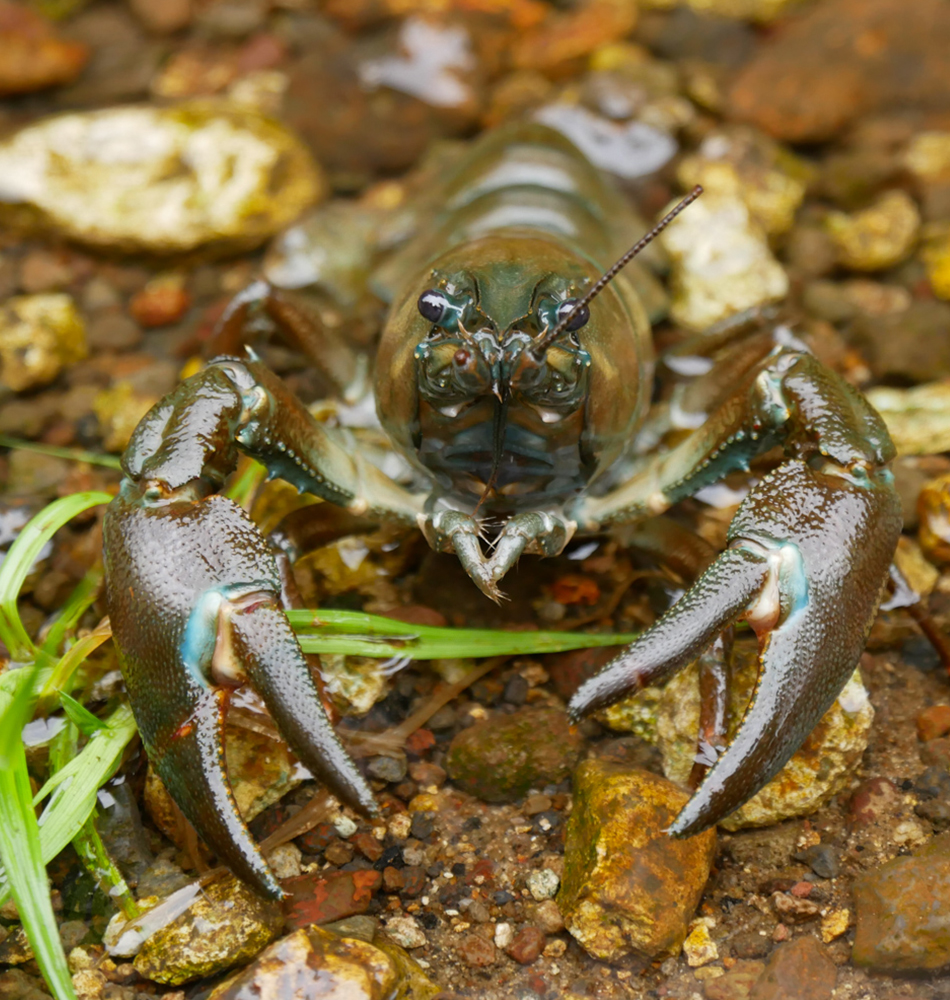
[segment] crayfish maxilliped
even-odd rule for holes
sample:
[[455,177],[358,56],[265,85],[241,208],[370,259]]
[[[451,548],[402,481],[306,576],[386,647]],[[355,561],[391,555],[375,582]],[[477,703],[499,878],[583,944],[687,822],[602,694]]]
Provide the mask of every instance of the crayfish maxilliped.
[[[228,689],[247,681],[259,692],[295,754],[349,805],[372,813],[374,796],[336,738],[281,604],[281,580],[271,546],[239,507],[218,493],[243,451],[298,488],[371,521],[388,520],[421,530],[433,550],[453,553],[485,595],[498,599],[500,582],[522,554],[557,555],[573,537],[636,522],[634,541],[661,556],[691,549],[695,582],[658,622],[574,694],[569,711],[576,718],[664,678],[705,652],[701,736],[716,761],[670,831],[684,837],[714,825],[768,782],[799,747],[851,675],[870,629],[901,527],[900,507],[887,465],[895,452],[881,420],[859,394],[802,348],[788,330],[731,325],[676,349],[703,362],[668,406],[667,427],[677,432],[658,445],[651,396],[655,364],[647,318],[631,278],[621,274],[588,295],[630,236],[621,197],[566,139],[538,124],[487,135],[442,186],[443,215],[390,266],[392,305],[376,358],[375,406],[392,443],[425,479],[425,489],[404,487],[340,443],[257,359],[218,358],[156,405],[141,422],[122,461],[126,477],[105,521],[110,614],[136,719],[153,765],[200,836],[237,874],[271,897],[282,891],[236,810],[224,767],[221,737]],[[747,495],[731,523],[725,552],[707,552],[663,512],[775,447],[784,455]],[[759,636],[760,679],[755,700],[724,753],[726,654],[718,636],[743,619]],[[229,322],[239,323],[252,306],[286,319],[278,293],[260,285],[239,300]]]

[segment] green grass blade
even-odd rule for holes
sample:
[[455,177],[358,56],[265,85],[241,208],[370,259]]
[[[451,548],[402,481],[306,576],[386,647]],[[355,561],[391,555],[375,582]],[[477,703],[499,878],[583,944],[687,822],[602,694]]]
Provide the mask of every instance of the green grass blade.
[[[98,790],[114,773],[120,762],[124,749],[136,734],[136,729],[130,708],[122,704],[108,718],[100,722],[100,728],[78,755],[50,777],[33,799],[32,805],[36,805],[53,793],[39,821],[40,847],[43,862],[48,863],[76,836],[94,809]],[[9,897],[12,886],[0,883],[0,906]]]
[[95,823],[97,809],[94,810],[72,842],[83,864],[96,881],[99,889],[118,905],[126,919],[136,919],[140,914],[140,910],[125,880],[99,836]]
[[321,609],[317,611],[289,611],[288,616],[305,653],[333,653],[385,658],[397,656],[411,659],[480,658],[501,655],[527,655],[598,646],[628,644],[638,637],[633,633],[619,634],[526,631],[516,632],[482,629],[459,629],[415,625],[358,612]]
[[61,704],[67,717],[85,736],[92,737],[102,728],[103,724],[100,719],[93,714],[80,703],[63,690],[59,695]]
[[58,652],[67,632],[74,628],[81,617],[96,599],[104,575],[102,565],[99,563],[90,568],[74,589],[67,601],[59,611],[55,620],[47,632],[42,647],[43,652],[54,657]]
[[24,668],[16,673],[24,675],[7,690],[0,697],[0,812],[4,820],[0,823],[0,857],[9,881],[9,890],[15,900],[22,924],[44,978],[57,1000],[75,1000],[71,979],[51,903],[38,826],[34,811],[24,748],[20,735],[22,727],[31,716],[37,670]]
[[33,659],[37,651],[22,623],[16,604],[23,583],[47,541],[73,517],[93,506],[111,501],[111,495],[100,492],[83,492],[64,497],[48,505],[25,526],[8,551],[0,568],[0,639],[8,648],[14,660],[23,661]]
[[34,452],[60,458],[116,469],[121,469],[121,461],[119,457],[100,453],[91,452],[79,449],[54,446],[15,438],[4,434],[0,434],[0,447],[4,447]]

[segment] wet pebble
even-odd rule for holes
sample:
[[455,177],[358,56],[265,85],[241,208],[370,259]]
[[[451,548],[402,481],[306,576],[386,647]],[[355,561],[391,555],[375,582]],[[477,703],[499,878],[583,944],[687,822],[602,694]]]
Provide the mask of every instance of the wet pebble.
[[49,384],[64,367],[86,358],[87,349],[85,324],[71,297],[60,292],[15,297],[7,300],[0,309],[0,381],[17,393]]
[[914,810],[917,815],[931,822],[935,830],[945,830],[950,824],[950,774],[945,767],[936,765],[927,768],[915,781],[913,788],[918,797],[919,801]]
[[711,192],[699,199],[669,225],[659,239],[673,260],[671,317],[688,329],[700,331],[733,314],[761,304],[781,299],[788,292],[788,277],[770,250],[765,234],[752,216],[745,202],[735,193]]
[[836,878],[840,871],[839,851],[831,844],[819,844],[809,847],[794,855],[795,859],[807,864],[818,877],[824,879]]
[[43,986],[42,980],[18,969],[8,969],[0,974],[0,1000],[49,1000],[50,995]]
[[426,935],[414,917],[406,915],[391,917],[385,924],[385,931],[390,940],[399,946],[408,949],[420,948],[426,945],[427,941]]
[[380,756],[370,759],[367,765],[367,771],[370,776],[379,780],[393,783],[397,783],[403,780],[407,773],[407,761],[404,753],[397,756]]
[[541,929],[532,925],[526,925],[519,929],[505,949],[507,955],[520,964],[525,965],[531,964],[542,954],[546,941],[546,936]]
[[218,973],[249,960],[280,933],[284,924],[280,905],[264,899],[231,875],[212,883],[198,896],[188,910],[149,938],[133,961],[139,975],[156,982],[175,985]]
[[147,328],[166,326],[179,320],[190,307],[191,297],[186,288],[184,276],[176,273],[158,275],[149,281],[130,301],[130,311],[133,317],[140,326]]
[[531,871],[526,878],[526,884],[533,898],[538,902],[551,899],[555,896],[560,884],[560,880],[557,874],[549,868]]
[[941,704],[931,706],[919,713],[916,719],[918,738],[922,741],[928,741],[945,736],[950,732],[950,705]]
[[839,263],[848,268],[859,271],[874,271],[883,270],[898,264],[909,255],[916,243],[920,227],[920,215],[914,200],[903,190],[894,190],[883,193],[870,207],[851,215],[839,212],[830,212],[825,221],[827,230],[838,251]]
[[805,935],[776,947],[751,991],[750,1000],[829,1000],[834,995],[837,978],[837,969],[826,949],[813,937]]
[[462,936],[456,947],[456,951],[464,963],[469,966],[478,968],[494,965],[497,960],[496,948],[494,943],[480,934],[469,933]]
[[612,962],[633,952],[653,957],[674,954],[679,949],[707,879],[715,852],[716,838],[714,829],[684,840],[671,840],[665,832],[688,798],[688,794],[658,775],[596,760],[588,760],[575,771],[573,809],[566,832],[564,873],[557,901],[568,930],[593,957]]
[[282,886],[287,895],[284,901],[285,920],[288,927],[305,927],[311,924],[327,923],[367,912],[374,894],[382,885],[382,874],[374,870],[358,870],[353,871],[325,871],[308,873],[285,881]]
[[752,990],[765,968],[764,962],[746,959],[736,959],[734,965],[720,977],[705,981],[704,986],[705,1000],[748,1000]]
[[25,7],[5,0],[0,7],[0,96],[28,93],[71,82],[81,73],[89,57],[89,47],[83,43],[60,38],[49,21]]
[[859,878],[854,887],[856,929],[852,958],[856,965],[890,973],[935,970],[950,963],[950,833],[943,833],[909,856],[898,857]]
[[27,210],[38,226],[68,239],[110,250],[170,254],[208,247],[231,252],[256,246],[292,221],[325,192],[323,177],[302,143],[281,125],[252,112],[201,103],[162,108],[124,107],[62,115],[32,123],[0,143],[0,190],[3,212],[20,220]]
[[317,927],[300,929],[268,947],[250,966],[215,989],[208,1000],[244,1000],[249,997],[272,996],[287,1000],[311,1000],[315,997],[345,997],[349,1000],[384,1000],[395,995],[410,997],[414,1000],[430,1000],[440,989],[429,981],[417,963],[391,945],[383,947],[352,937],[341,937]]
[[809,8],[766,41],[738,74],[727,96],[728,112],[732,117],[753,122],[773,136],[792,142],[813,142],[833,138],[864,112],[907,105],[946,109],[950,103],[950,71],[945,56],[950,40],[950,14],[942,0],[919,0],[910,19],[903,0],[831,0]]
[[510,802],[524,796],[529,789],[563,781],[581,752],[582,739],[570,725],[565,713],[548,708],[527,708],[506,716],[498,716],[462,731],[452,740],[446,760],[447,773],[458,787],[488,802]]
[[[910,456],[932,454],[950,450],[950,388],[945,381],[937,381],[907,389],[901,389],[881,386],[868,390],[866,396],[884,420],[899,455]],[[934,527],[939,533],[939,505],[933,509]],[[947,341],[935,335],[933,342],[938,348]],[[907,327],[902,326],[898,329],[902,338]],[[929,305],[943,308],[943,303],[929,303]],[[914,303],[921,307],[928,303]]]

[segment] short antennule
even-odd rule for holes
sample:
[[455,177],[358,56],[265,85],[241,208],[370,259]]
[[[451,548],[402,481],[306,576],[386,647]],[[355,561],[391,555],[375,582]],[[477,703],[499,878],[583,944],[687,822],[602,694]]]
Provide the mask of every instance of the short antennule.
[[531,354],[540,361],[548,347],[566,331],[571,321],[577,313],[588,305],[614,278],[622,269],[648,245],[686,208],[702,194],[703,190],[698,184],[650,231],[638,241],[609,268],[574,305],[570,312],[563,316],[555,326],[542,332],[530,348]]

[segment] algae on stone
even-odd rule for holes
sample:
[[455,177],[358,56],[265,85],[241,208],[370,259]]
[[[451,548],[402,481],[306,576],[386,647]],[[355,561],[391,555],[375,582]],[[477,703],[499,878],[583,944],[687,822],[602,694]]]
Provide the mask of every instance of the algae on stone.
[[587,760],[577,768],[574,777],[573,809],[566,828],[564,870],[557,902],[568,930],[589,954],[602,961],[616,961],[634,953],[653,958],[678,954],[715,857],[716,837],[714,828],[687,839],[672,839],[665,833],[690,795],[659,775],[603,761]]

